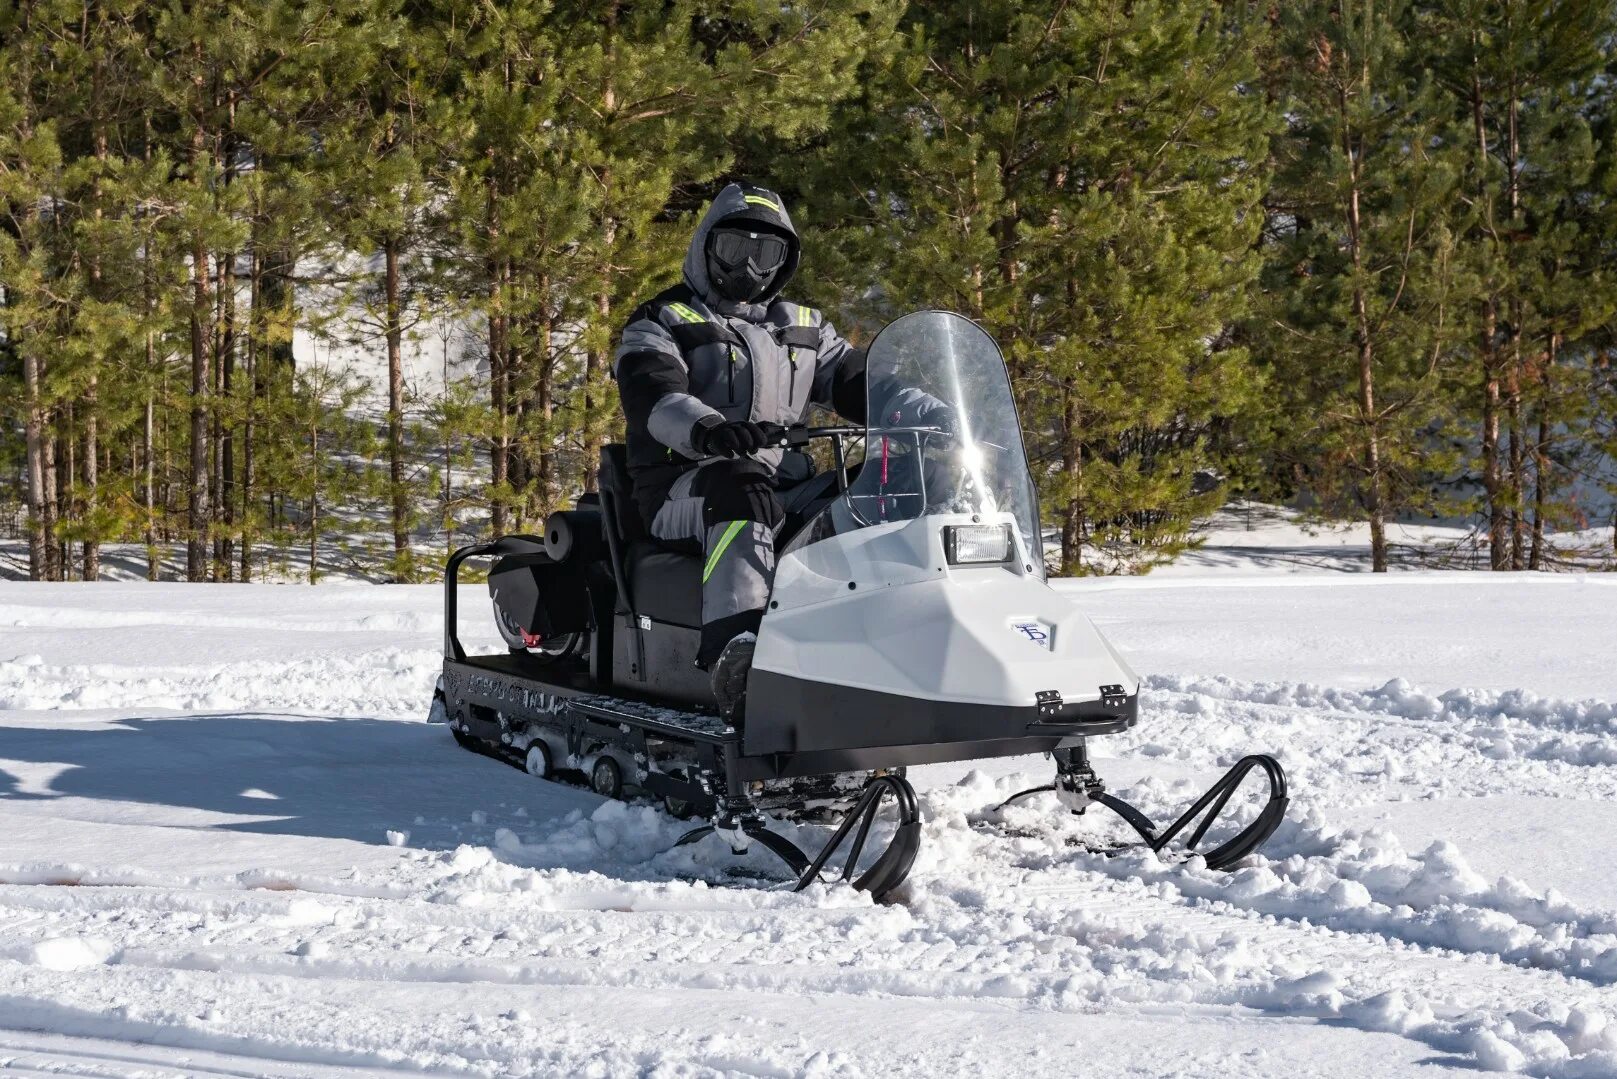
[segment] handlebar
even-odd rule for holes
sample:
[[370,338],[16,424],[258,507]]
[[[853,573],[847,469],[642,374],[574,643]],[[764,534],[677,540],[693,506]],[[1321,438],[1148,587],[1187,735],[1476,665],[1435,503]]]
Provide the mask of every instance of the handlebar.
[[773,423],[760,423],[760,427],[764,430],[769,447],[793,448],[807,444],[812,440],[824,438],[855,437],[865,434],[865,428],[848,425],[810,426],[798,424],[789,426]]
[[850,425],[813,426],[799,425],[783,425],[772,423],[760,423],[767,437],[766,446],[792,448],[808,444],[812,440],[825,438],[863,437],[872,432],[882,434],[948,434],[947,430],[937,426],[898,426],[874,428]]
[[[769,424],[763,421],[763,446],[780,450],[792,450],[807,445],[817,438],[830,438],[835,441],[838,455],[838,471],[841,472],[842,438],[862,438],[868,435],[943,435],[954,438],[954,431],[941,427],[860,427],[850,424],[832,424],[827,427],[810,427],[806,424]],[[994,450],[1001,450],[1002,446],[978,440],[978,445],[993,446]],[[716,458],[701,458],[705,461],[716,461]]]

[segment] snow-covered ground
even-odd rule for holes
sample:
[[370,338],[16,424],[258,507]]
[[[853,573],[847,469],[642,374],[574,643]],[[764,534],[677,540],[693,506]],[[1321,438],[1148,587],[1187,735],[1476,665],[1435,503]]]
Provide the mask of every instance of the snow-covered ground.
[[[1198,523],[1193,534],[1200,545],[1181,554],[1172,564],[1154,569],[1153,574],[1168,575],[1217,572],[1314,573],[1324,570],[1367,572],[1371,567],[1369,524],[1362,522],[1320,522],[1292,508],[1238,499]],[[1386,526],[1391,570],[1487,569],[1488,553],[1484,523],[1479,519],[1470,524],[1392,521]],[[1555,569],[1611,570],[1617,567],[1613,528],[1605,526],[1547,533],[1545,565]],[[1596,522],[1610,522],[1612,509],[1609,496],[1594,491],[1584,501],[1587,515]]]
[[[1273,751],[1291,773],[1293,811],[1262,854],[1228,874],[1148,856],[1085,853],[1122,833],[1102,816],[1064,817],[1047,796],[995,813],[1007,793],[1049,778],[1048,761],[1025,759],[914,770],[927,819],[923,852],[898,902],[880,906],[839,886],[793,895],[762,880],[726,878],[727,857],[705,845],[664,852],[685,826],[646,806],[619,806],[464,752],[422,719],[436,669],[440,594],[436,587],[0,584],[0,1074],[111,1076],[486,1075],[1438,1075],[1491,1067],[1561,1077],[1617,1074],[1617,577],[1419,573],[1316,574],[1158,575],[1063,584],[1147,676],[1139,727],[1094,745],[1101,774],[1154,817],[1168,817],[1245,751]],[[462,600],[467,642],[493,643],[479,588]]]

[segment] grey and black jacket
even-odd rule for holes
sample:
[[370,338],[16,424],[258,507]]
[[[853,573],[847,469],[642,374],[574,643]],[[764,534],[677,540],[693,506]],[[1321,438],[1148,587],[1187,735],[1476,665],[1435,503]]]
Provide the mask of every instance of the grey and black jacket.
[[[694,427],[744,419],[786,425],[802,422],[811,403],[829,407],[849,421],[863,423],[866,406],[864,354],[850,346],[818,310],[778,297],[798,266],[801,246],[781,198],[767,190],[732,183],[718,195],[696,229],[683,262],[683,281],[636,308],[623,332],[613,367],[627,421],[628,462],[641,514],[649,521],[676,478],[699,462],[691,441]],[[788,237],[788,257],[767,294],[756,302],[736,304],[717,296],[709,283],[705,258],[708,234],[720,223],[752,222]],[[780,466],[781,450],[762,450],[755,458],[772,471]]]

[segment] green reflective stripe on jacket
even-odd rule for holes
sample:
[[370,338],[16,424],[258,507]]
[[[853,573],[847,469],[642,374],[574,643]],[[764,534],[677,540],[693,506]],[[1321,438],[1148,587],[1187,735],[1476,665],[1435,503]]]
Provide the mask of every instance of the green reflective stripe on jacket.
[[806,327],[811,325],[810,316],[810,309],[799,305],[797,313],[797,325]]
[[744,195],[744,201],[749,204],[762,205],[778,213],[781,212],[780,207],[774,202],[769,199],[756,195]]
[[748,522],[744,520],[737,520],[729,523],[724,533],[705,564],[702,581],[705,585],[710,577],[724,552],[738,533]]
[[691,308],[683,303],[676,302],[669,305],[670,309],[684,321],[690,323],[702,323],[708,321]]

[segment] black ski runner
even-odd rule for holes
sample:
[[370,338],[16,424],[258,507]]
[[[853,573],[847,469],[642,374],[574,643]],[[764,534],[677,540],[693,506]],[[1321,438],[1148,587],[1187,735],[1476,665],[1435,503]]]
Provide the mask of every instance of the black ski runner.
[[999,809],[1037,793],[1052,792],[1073,812],[1081,815],[1090,804],[1099,804],[1113,811],[1140,835],[1152,852],[1162,853],[1179,834],[1200,818],[1182,849],[1192,852],[1226,808],[1231,797],[1250,773],[1260,771],[1268,781],[1269,797],[1256,818],[1219,846],[1203,855],[1209,869],[1226,869],[1258,849],[1271,836],[1283,818],[1288,801],[1285,771],[1271,755],[1257,754],[1244,757],[1165,830],[1160,830],[1143,812],[1108,792],[1089,763],[1085,746],[1080,742],[1077,746],[1055,750],[1057,773],[1055,782],[1016,793],[1000,804]]

